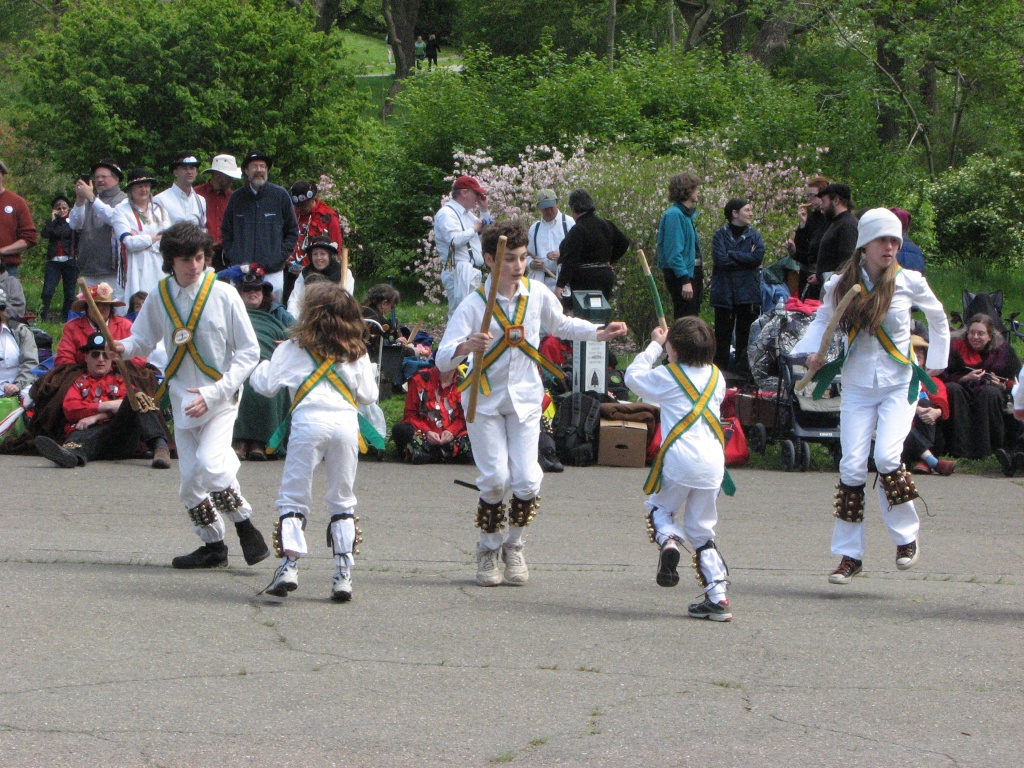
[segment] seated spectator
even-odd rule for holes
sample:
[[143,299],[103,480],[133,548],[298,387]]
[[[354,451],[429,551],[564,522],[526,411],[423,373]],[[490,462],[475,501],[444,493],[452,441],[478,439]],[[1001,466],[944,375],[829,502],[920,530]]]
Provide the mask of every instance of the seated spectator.
[[132,458],[138,445],[141,441],[153,452],[152,467],[158,469],[170,468],[170,454],[158,409],[142,413],[133,410],[127,394],[128,389],[122,376],[112,371],[112,359],[101,334],[93,334],[79,350],[85,357],[86,372],[77,378],[68,389],[63,401],[64,416],[67,422],[63,445],[44,435],[36,437],[33,444],[41,455],[64,469],[83,466],[92,460]]
[[[945,384],[940,379],[932,378],[937,390],[934,395],[927,392],[925,388],[921,386],[914,419],[909,433],[904,443],[903,457],[905,465],[911,467],[914,474],[937,474],[945,476],[951,475],[956,467],[956,461],[938,458],[933,454],[932,449],[936,443],[938,422],[949,420],[949,405]],[[926,354],[929,344],[921,336],[913,335],[912,342],[918,364],[921,368],[925,367]]]
[[[288,298],[288,311],[296,318],[300,317],[302,299],[306,283],[315,275],[330,282],[342,284],[341,264],[338,258],[339,246],[325,235],[311,238],[305,248],[309,264],[303,267],[297,278]],[[354,280],[350,269],[345,269],[344,286],[351,294],[354,290]]]
[[16,397],[36,379],[31,371],[39,365],[38,354],[35,340],[30,328],[16,319],[11,314],[5,290],[0,289],[0,397]]
[[901,247],[896,256],[898,263],[906,269],[913,270],[925,274],[925,261],[922,249],[908,237],[911,216],[910,212],[899,208],[888,209],[901,221],[903,238]]
[[470,463],[472,459],[465,418],[455,370],[440,372],[435,366],[420,371],[409,380],[403,419],[394,426],[391,436],[405,460],[414,464],[439,463]]
[[142,308],[143,303],[148,297],[148,293],[144,291],[138,291],[129,297],[128,310],[125,317],[132,322],[134,322]]
[[51,217],[41,229],[41,236],[48,240],[47,259],[44,270],[44,283],[42,293],[42,303],[41,320],[48,321],[51,302],[58,285],[62,285],[63,295],[61,322],[66,321],[76,294],[77,264],[72,258],[72,250],[73,232],[67,220],[70,213],[70,201],[65,195],[59,194],[51,202]]
[[[240,460],[263,461],[267,458],[266,449],[268,442],[287,415],[290,400],[287,389],[283,388],[273,397],[268,398],[256,392],[246,379],[233,431],[233,449]],[[243,301],[260,345],[260,360],[270,360],[278,344],[289,337],[288,329],[296,321],[280,304],[272,300],[273,287],[264,277],[264,271],[259,265],[253,264],[234,283]]]
[[4,292],[6,297],[5,301],[9,317],[20,322],[26,313],[26,302],[23,288],[19,279],[14,275],[9,273],[4,266],[0,263],[0,289]]
[[[75,313],[86,313],[65,324],[55,357],[55,365],[59,366],[68,363],[85,363],[85,356],[81,349],[89,339],[97,334],[99,330],[89,317],[87,310],[88,306],[84,294],[80,294],[70,309]],[[132,323],[124,317],[114,314],[113,309],[125,306],[124,302],[117,299],[110,284],[102,282],[89,288],[92,297],[104,319],[112,338],[116,341],[126,338],[131,334]],[[134,360],[139,367],[146,365],[146,359],[138,358]]]
[[1016,428],[1012,420],[1008,434],[1005,417],[1007,394],[1022,365],[1009,343],[998,330],[990,316],[978,314],[971,317],[964,330],[952,339],[948,365],[942,376],[947,388],[951,416],[945,427],[946,453],[954,456],[978,459],[997,453],[997,459],[1010,461],[1005,448],[1013,448]]
[[409,329],[397,325],[392,318],[393,311],[400,302],[400,293],[392,286],[388,284],[378,284],[369,290],[363,304],[363,317],[374,322],[368,324],[371,339],[369,343],[371,355],[376,355],[376,350],[379,339],[383,335],[385,344],[407,344]]

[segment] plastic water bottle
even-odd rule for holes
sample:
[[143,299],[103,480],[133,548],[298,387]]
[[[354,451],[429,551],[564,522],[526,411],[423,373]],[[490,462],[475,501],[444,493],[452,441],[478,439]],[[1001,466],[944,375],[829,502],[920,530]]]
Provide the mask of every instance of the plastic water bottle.
[[785,310],[785,298],[780,297],[777,302],[775,309],[775,314],[782,314]]

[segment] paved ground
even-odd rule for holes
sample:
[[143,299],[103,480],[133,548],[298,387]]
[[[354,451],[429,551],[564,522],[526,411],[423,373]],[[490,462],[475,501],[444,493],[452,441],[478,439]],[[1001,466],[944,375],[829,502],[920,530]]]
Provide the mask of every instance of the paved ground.
[[[274,565],[243,566],[234,537],[231,569],[200,573],[175,572],[168,560],[196,546],[175,496],[177,472],[153,472],[143,462],[98,463],[85,470],[57,470],[38,457],[0,457],[3,497],[0,567],[3,643],[0,652],[0,766],[486,766],[491,764],[622,766],[1019,766],[1024,688],[1021,650],[1024,625],[1024,521],[1021,486],[1000,477],[925,478],[921,485],[932,514],[924,520],[921,563],[900,573],[871,496],[866,573],[844,588],[826,583],[833,475],[737,471],[738,495],[721,501],[720,547],[732,568],[735,620],[730,625],[690,620],[683,613],[697,592],[688,572],[675,590],[654,585],[656,550],[646,540],[640,502],[644,471],[591,468],[546,477],[542,509],[527,541],[532,580],[527,587],[480,589],[473,584],[473,492],[452,485],[452,478],[473,479],[470,469],[363,463],[357,480],[365,542],[357,567],[354,603],[339,606],[326,600],[332,566],[324,543],[325,516],[312,519],[308,534],[316,556],[303,561],[299,590],[285,600],[255,596],[269,581]],[[266,533],[282,464],[245,464],[242,488],[257,505],[257,521]],[[79,510],[71,496],[96,500]]]

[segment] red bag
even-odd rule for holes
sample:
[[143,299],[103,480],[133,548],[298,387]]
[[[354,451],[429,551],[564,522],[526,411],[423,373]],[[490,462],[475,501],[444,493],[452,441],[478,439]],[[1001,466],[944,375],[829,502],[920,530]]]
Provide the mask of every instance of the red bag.
[[725,466],[732,467],[743,465],[749,460],[750,454],[743,429],[738,418],[723,418],[721,422],[726,436],[725,455]]

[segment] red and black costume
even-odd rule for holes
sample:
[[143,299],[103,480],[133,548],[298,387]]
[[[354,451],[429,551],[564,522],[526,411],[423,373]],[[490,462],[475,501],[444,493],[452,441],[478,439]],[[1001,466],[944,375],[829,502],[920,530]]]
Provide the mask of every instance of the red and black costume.
[[[458,461],[467,462],[472,461],[465,416],[458,387],[458,376],[454,377],[447,387],[443,385],[437,367],[432,367],[420,371],[409,379],[405,408],[403,418],[392,430],[392,438],[405,458],[415,464]],[[453,441],[444,445],[433,445],[426,440],[427,433],[441,434],[445,430],[455,436]]]
[[[85,363],[85,354],[80,350],[88,341],[90,337],[95,336],[99,331],[87,316],[83,316],[70,321],[65,324],[55,357],[55,365],[61,365],[67,363]],[[106,322],[112,338],[116,341],[124,339],[131,335],[132,323],[127,318],[112,313]],[[132,362],[143,368],[147,362],[145,358],[133,358]]]

